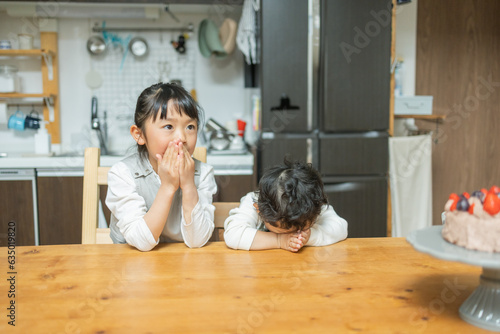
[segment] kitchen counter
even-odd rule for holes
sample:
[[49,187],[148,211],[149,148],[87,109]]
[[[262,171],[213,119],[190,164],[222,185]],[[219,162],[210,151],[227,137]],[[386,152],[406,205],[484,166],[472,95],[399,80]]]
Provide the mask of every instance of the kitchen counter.
[[[63,170],[70,169],[81,169],[83,172],[84,160],[83,156],[54,156],[50,157],[30,156],[9,156],[0,158],[0,168],[5,169],[20,169],[24,168],[47,169]],[[250,153],[245,154],[231,155],[217,155],[207,154],[207,163],[213,166],[216,175],[253,175],[254,156]],[[102,166],[111,166],[122,159],[124,157],[118,156],[109,156],[103,155],[100,160]]]

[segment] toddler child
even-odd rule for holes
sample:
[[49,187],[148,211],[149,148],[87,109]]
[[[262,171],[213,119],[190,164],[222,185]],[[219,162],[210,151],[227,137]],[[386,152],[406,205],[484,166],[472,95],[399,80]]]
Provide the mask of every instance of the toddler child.
[[240,207],[230,211],[230,215],[224,223],[224,238],[227,246],[234,249],[253,250],[258,250],[280,248],[293,252],[297,252],[304,246],[322,246],[332,244],[347,238],[347,222],[336,214],[333,208],[328,203],[320,175],[311,165],[298,162],[291,163],[285,160],[285,164],[268,169],[260,180],[258,191],[249,193],[241,199]]

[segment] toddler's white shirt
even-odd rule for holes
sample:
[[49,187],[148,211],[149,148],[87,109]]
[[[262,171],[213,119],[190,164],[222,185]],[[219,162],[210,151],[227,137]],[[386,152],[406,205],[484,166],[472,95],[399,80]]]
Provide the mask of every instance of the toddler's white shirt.
[[[235,249],[249,250],[252,244],[258,230],[266,231],[264,223],[258,215],[254,206],[257,196],[255,192],[250,192],[242,198],[239,207],[231,210],[224,224],[224,238],[228,247]],[[323,246],[335,243],[346,238],[348,229],[346,220],[337,215],[332,206],[328,205],[324,205],[315,223],[311,228],[311,234],[306,246]]]

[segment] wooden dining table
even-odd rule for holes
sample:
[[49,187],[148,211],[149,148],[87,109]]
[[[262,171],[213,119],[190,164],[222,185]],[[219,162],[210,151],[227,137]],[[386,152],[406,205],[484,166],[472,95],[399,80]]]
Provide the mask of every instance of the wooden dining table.
[[[361,333],[489,333],[462,320],[459,315],[459,307],[478,285],[481,268],[456,262],[440,260],[416,251],[404,238],[353,238],[325,247],[305,247],[296,254],[284,250],[240,251],[230,249],[222,242],[212,242],[199,249],[191,249],[182,244],[160,244],[151,252],[141,252],[128,245],[60,245],[15,247],[14,267],[9,267],[8,247],[0,248],[0,262],[3,268],[0,333]],[[13,300],[15,328],[11,322]],[[10,298],[7,290],[15,292]]]

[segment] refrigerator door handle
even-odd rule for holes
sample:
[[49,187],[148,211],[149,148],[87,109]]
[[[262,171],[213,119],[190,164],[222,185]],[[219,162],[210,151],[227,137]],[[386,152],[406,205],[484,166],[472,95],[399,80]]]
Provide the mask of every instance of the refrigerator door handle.
[[307,151],[306,162],[312,164],[313,164],[313,139],[311,138],[307,138],[306,142],[307,144]]
[[343,183],[333,184],[326,184],[324,187],[325,192],[332,193],[336,192],[340,192],[357,191],[362,189],[362,184],[357,182],[341,182]]
[[271,111],[279,111],[292,110],[296,110],[301,109],[297,106],[295,106],[291,105],[290,98],[284,93],[283,93],[280,100],[280,105],[278,106],[271,107]]
[[319,0],[308,0],[308,38],[307,61],[307,131],[313,131],[313,117],[315,106],[316,97],[315,91],[317,88],[315,85],[317,74],[319,59],[319,27],[320,23],[319,6]]

